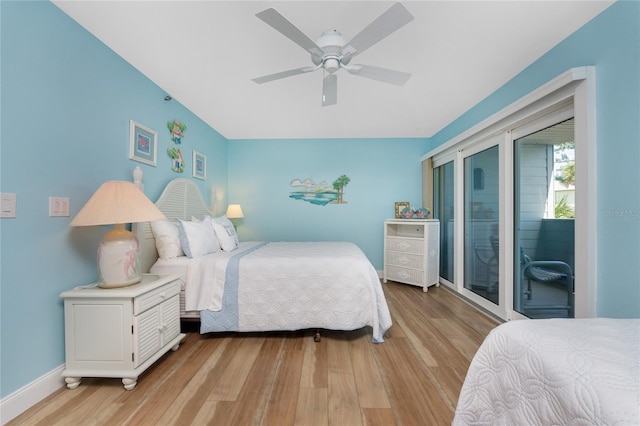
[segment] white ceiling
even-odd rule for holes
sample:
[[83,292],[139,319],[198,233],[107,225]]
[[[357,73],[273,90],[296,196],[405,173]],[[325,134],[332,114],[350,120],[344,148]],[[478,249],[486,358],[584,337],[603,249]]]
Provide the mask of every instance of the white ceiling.
[[430,137],[509,80],[558,43],[610,5],[612,1],[411,1],[402,2],[415,17],[413,21],[358,56],[356,62],[408,72],[413,75],[404,86],[399,87],[338,71],[338,105],[321,108],[322,71],[299,75],[259,85],[250,79],[312,64],[308,53],[254,15],[272,6],[314,41],[325,29],[337,29],[349,40],[392,5],[389,1],[54,1],[56,5],[173,97],[228,139],[420,137]]

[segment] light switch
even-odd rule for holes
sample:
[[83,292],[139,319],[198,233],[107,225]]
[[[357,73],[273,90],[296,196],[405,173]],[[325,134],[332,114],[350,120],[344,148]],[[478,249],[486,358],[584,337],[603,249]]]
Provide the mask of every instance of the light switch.
[[65,197],[49,197],[49,217],[69,217],[69,198]]
[[0,193],[0,218],[16,218],[16,193]]

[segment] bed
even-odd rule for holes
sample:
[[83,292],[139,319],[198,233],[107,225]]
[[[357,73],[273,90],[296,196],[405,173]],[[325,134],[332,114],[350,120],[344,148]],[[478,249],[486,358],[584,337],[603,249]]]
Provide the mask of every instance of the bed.
[[489,334],[472,360],[460,394],[453,425],[511,425],[516,424],[539,425],[565,424],[584,425],[640,425],[640,319],[620,319],[598,318],[594,319],[549,319],[513,321],[500,325]]
[[[158,223],[139,223],[133,228],[141,245],[141,270],[155,274],[176,274],[182,278],[181,305],[181,320],[200,319],[200,333],[228,331],[282,331],[309,329],[354,330],[369,326],[373,329],[373,342],[383,342],[385,332],[391,325],[391,318],[378,275],[373,266],[359,247],[348,242],[238,242],[236,236],[235,247],[225,251],[226,235],[217,234],[222,249],[198,255],[180,255],[168,257],[158,253],[167,250],[156,243],[156,236],[162,244],[166,236],[157,232]],[[155,204],[168,218],[164,226],[176,220],[182,228],[180,237],[185,237],[189,227],[197,227],[208,221],[214,226],[229,220],[223,217],[214,218],[204,202],[196,184],[189,179],[180,178],[170,181]],[[183,239],[182,246],[185,252],[200,249],[197,243],[187,250]]]

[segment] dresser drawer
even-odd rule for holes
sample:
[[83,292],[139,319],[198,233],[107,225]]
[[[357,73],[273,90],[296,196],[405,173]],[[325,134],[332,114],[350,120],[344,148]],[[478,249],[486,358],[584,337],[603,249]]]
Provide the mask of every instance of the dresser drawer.
[[385,278],[389,280],[410,284],[420,286],[424,286],[423,278],[424,274],[423,271],[415,270],[392,266],[385,266]]
[[415,269],[424,270],[424,256],[422,255],[402,252],[386,251],[385,254],[385,264],[390,265]]
[[137,315],[169,299],[173,296],[179,294],[180,287],[179,280],[175,280],[149,292],[142,294],[134,299],[134,315]]
[[406,252],[417,254],[424,254],[424,239],[408,238],[393,238],[389,237],[387,240],[387,250]]

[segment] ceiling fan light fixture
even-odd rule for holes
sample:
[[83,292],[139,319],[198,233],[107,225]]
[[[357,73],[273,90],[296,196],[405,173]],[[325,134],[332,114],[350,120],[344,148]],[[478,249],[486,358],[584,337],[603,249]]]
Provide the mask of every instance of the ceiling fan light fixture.
[[332,74],[340,68],[340,63],[338,59],[336,58],[326,58],[324,62],[324,68],[328,73]]

